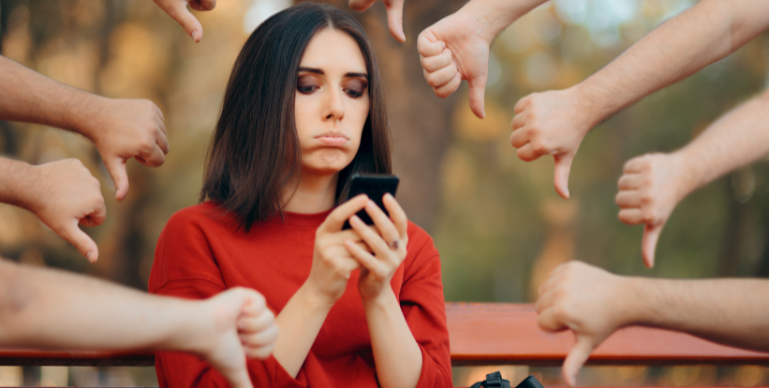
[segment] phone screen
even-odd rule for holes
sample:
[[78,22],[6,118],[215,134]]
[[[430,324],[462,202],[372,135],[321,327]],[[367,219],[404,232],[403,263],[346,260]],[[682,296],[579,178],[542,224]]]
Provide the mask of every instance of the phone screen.
[[[383,197],[387,192],[395,196],[399,182],[399,178],[395,175],[379,174],[352,174],[344,187],[342,195],[342,203],[360,194],[366,194],[369,199],[373,201],[389,216],[389,214],[383,204]],[[368,225],[374,225],[373,221],[365,210],[360,211],[356,214],[360,219]],[[345,222],[343,229],[351,229],[349,222]]]

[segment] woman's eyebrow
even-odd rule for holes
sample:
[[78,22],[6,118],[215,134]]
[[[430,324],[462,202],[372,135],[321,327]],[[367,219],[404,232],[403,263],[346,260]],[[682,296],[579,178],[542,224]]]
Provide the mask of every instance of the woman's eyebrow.
[[[323,75],[325,75],[325,72],[321,69],[315,68],[301,67],[297,70],[300,72],[308,72]],[[353,77],[364,78],[368,79],[368,74],[364,73],[350,72],[345,74],[345,77]]]
[[364,78],[368,79],[368,75],[365,73],[358,73],[350,72],[352,73],[347,73],[346,72],[345,77],[353,77]]

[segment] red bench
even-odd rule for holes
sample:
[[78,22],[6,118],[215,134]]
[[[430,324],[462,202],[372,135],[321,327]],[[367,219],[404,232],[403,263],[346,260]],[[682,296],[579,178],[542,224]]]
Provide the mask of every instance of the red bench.
[[[446,303],[450,336],[452,365],[456,366],[471,365],[537,365],[559,366],[573,345],[573,336],[567,332],[552,334],[541,331],[536,324],[537,315],[532,305],[521,304],[465,303]],[[686,334],[650,328],[632,327],[617,332],[603,343],[592,355],[587,364],[597,365],[637,365],[736,364],[769,365],[769,353],[742,350],[715,344]],[[0,365],[69,366],[154,366],[154,355],[150,352],[112,352],[0,350]]]

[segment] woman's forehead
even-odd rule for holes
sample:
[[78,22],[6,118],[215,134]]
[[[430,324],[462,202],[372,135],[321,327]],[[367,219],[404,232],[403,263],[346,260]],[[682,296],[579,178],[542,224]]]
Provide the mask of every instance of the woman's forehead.
[[319,69],[326,73],[338,72],[343,74],[348,73],[367,73],[366,61],[356,41],[346,32],[330,28],[325,28],[319,32],[311,39],[306,48],[300,62],[300,67]]

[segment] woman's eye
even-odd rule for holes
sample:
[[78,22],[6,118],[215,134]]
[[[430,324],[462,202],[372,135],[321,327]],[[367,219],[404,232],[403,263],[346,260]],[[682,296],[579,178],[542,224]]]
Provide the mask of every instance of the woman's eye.
[[311,93],[317,89],[318,87],[314,85],[299,85],[298,84],[297,89],[300,93],[307,94]]
[[361,91],[356,90],[352,89],[345,89],[345,91],[350,97],[355,98],[361,97],[363,94],[363,92]]

